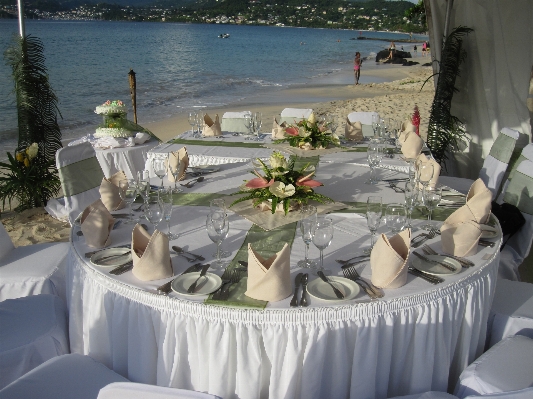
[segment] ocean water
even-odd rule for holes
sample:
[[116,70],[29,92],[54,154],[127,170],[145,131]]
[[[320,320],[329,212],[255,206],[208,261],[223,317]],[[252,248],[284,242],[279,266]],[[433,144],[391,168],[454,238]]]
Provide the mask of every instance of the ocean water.
[[[251,99],[259,93],[278,90],[293,84],[307,84],[352,67],[354,53],[359,50],[364,58],[388,46],[386,41],[349,40],[359,35],[359,31],[224,25],[201,25],[168,23],[37,21],[27,20],[25,32],[39,38],[43,41],[50,82],[60,101],[59,106],[63,119],[59,121],[64,138],[78,137],[92,131],[102,118],[94,113],[95,107],[107,100],[122,99],[131,109],[128,76],[131,67],[136,72],[137,86],[137,111],[139,120],[146,123],[202,107],[218,107],[240,100]],[[12,151],[16,145],[16,111],[11,72],[4,59],[0,64],[0,149]],[[2,53],[11,45],[13,35],[18,33],[17,20],[0,20],[0,49]],[[405,34],[362,32],[366,37],[407,38]],[[230,33],[229,39],[217,38],[220,33]],[[421,42],[427,37],[419,36]]]

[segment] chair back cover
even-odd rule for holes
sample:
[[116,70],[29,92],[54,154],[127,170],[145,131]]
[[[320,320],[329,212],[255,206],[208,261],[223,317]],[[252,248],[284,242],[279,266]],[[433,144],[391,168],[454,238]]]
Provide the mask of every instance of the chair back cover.
[[489,154],[485,160],[479,176],[491,191],[494,199],[498,192],[515,146],[519,136],[519,132],[515,130],[507,128],[503,128],[494,142],[492,146]]
[[533,161],[533,143],[529,143],[526,147],[523,148],[521,153],[519,157],[510,165],[511,167],[508,177],[503,186],[501,192],[501,194],[498,199],[498,203],[503,203],[503,196],[506,190],[508,185],[512,179],[518,167],[522,161],[527,160]]
[[360,124],[367,125],[372,125],[372,117],[374,116],[378,116],[378,112],[353,112],[349,114],[348,113],[348,118],[351,123],[358,121],[362,123]]
[[97,399],[216,399],[220,397],[205,393],[174,388],[163,387],[138,383],[124,382],[116,382],[108,385],[100,390]]
[[1,222],[0,223],[0,260],[4,257],[15,248],[13,243],[5,228]]
[[304,119],[308,119],[311,114],[312,114],[313,110],[311,109],[302,109],[290,108],[286,108],[282,110],[280,116],[280,120],[279,124],[285,122],[288,124],[293,124],[298,122]]
[[57,151],[56,156],[56,164],[59,174],[69,220],[71,224],[81,212],[89,205],[100,198],[99,188],[104,176],[102,169],[96,157],[95,151],[91,144],[87,142],[78,145],[65,147]]
[[225,112],[222,117],[221,126],[221,130],[228,132],[249,133],[249,129],[246,125],[246,118],[250,118],[252,115],[251,111],[242,111],[240,112]]
[[[533,398],[533,387],[527,388],[520,390],[504,392],[491,394],[482,395],[482,398],[487,399],[529,399]],[[472,395],[474,396],[469,396],[464,399],[478,399],[481,397],[477,395]]]

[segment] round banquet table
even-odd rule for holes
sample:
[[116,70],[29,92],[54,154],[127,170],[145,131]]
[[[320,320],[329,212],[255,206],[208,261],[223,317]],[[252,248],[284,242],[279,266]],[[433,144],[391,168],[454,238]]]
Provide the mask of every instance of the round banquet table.
[[[372,301],[361,292],[350,301],[328,301],[310,297],[310,306],[306,308],[290,308],[290,298],[268,304],[265,309],[219,306],[204,303],[206,296],[188,297],[172,292],[167,296],[158,295],[156,288],[170,279],[145,282],[136,279],[131,272],[116,276],[108,275],[108,269],[91,264],[83,254],[91,249],[73,230],[71,247],[68,257],[68,290],[71,351],[92,357],[132,381],[208,392],[226,398],[382,398],[434,390],[452,390],[461,371],[483,352],[486,324],[492,300],[498,268],[500,237],[493,248],[479,247],[479,252],[470,258],[477,265],[445,278],[445,282],[436,286],[409,274],[406,285],[398,289],[384,290],[384,298]],[[335,259],[348,259],[370,242],[365,217],[354,213],[331,213],[335,225],[334,240],[324,252],[326,265],[337,275],[342,275]],[[209,262],[216,247],[208,238],[203,226],[210,207],[199,204],[175,206],[171,221],[172,229],[181,236],[170,245],[180,245],[190,251],[203,254]],[[234,257],[246,238],[253,223],[230,211],[230,231],[222,247]],[[218,176],[199,188],[195,195],[199,196],[246,177],[233,165],[218,172]],[[299,231],[295,228],[291,254],[291,281],[301,269],[296,268],[297,261],[303,258],[304,246]],[[123,224],[111,233],[112,245],[127,244],[131,239],[131,225]],[[393,191],[378,185],[358,188],[395,200]],[[191,264],[172,254],[174,275],[181,273]],[[371,265],[364,263],[357,267],[363,278],[370,279]],[[442,250],[438,236],[427,243],[437,251]],[[327,181],[327,168],[320,165],[317,177]],[[331,174],[347,174],[338,165]],[[348,197],[346,189],[338,192],[341,200]],[[312,247],[310,257],[316,258],[318,251]],[[356,171],[360,168],[354,165],[341,165]],[[327,194],[335,198],[336,189]],[[389,233],[383,226],[378,232]],[[212,270],[220,275],[222,270]]]

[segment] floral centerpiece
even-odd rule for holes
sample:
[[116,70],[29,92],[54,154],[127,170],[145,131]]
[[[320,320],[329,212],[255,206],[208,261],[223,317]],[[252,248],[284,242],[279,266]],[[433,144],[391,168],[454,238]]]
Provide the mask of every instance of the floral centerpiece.
[[280,143],[287,142],[293,147],[298,147],[305,150],[324,149],[331,145],[336,146],[340,146],[340,139],[330,128],[331,123],[325,122],[317,122],[315,115],[312,112],[308,119],[304,119],[300,121],[295,125],[290,125],[284,129],[285,137],[274,142],[279,144]]
[[308,163],[298,170],[295,169],[295,157],[291,156],[288,161],[280,152],[274,152],[270,158],[270,166],[261,160],[257,158],[257,167],[252,171],[257,177],[246,182],[237,194],[247,194],[232,203],[231,206],[247,200],[252,200],[253,206],[256,207],[266,203],[271,209],[273,215],[280,206],[286,215],[292,207],[307,204],[310,199],[322,203],[334,202],[331,198],[314,192],[313,188],[321,186],[324,184],[312,179],[316,168]]

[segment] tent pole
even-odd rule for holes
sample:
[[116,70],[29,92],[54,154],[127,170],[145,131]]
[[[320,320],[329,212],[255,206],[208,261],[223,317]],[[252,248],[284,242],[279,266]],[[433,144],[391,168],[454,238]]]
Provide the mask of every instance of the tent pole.
[[[428,26],[429,41],[431,45],[431,59],[433,60],[432,65],[433,73],[436,74],[439,72],[438,63],[433,61],[435,60],[435,55],[438,51],[438,39],[436,40],[434,32],[438,22],[433,20],[432,9],[431,4],[431,0],[424,0],[424,4],[426,15],[426,19]],[[434,77],[433,80],[435,90],[437,85],[437,77]]]
[[18,9],[19,29],[20,35],[23,39],[25,36],[25,30],[24,11],[24,5],[23,0],[17,0]]
[[446,11],[445,22],[442,40],[442,47],[444,47],[444,42],[446,37],[447,37],[449,26],[450,19],[452,7],[453,7],[453,0],[447,0],[447,6]]

